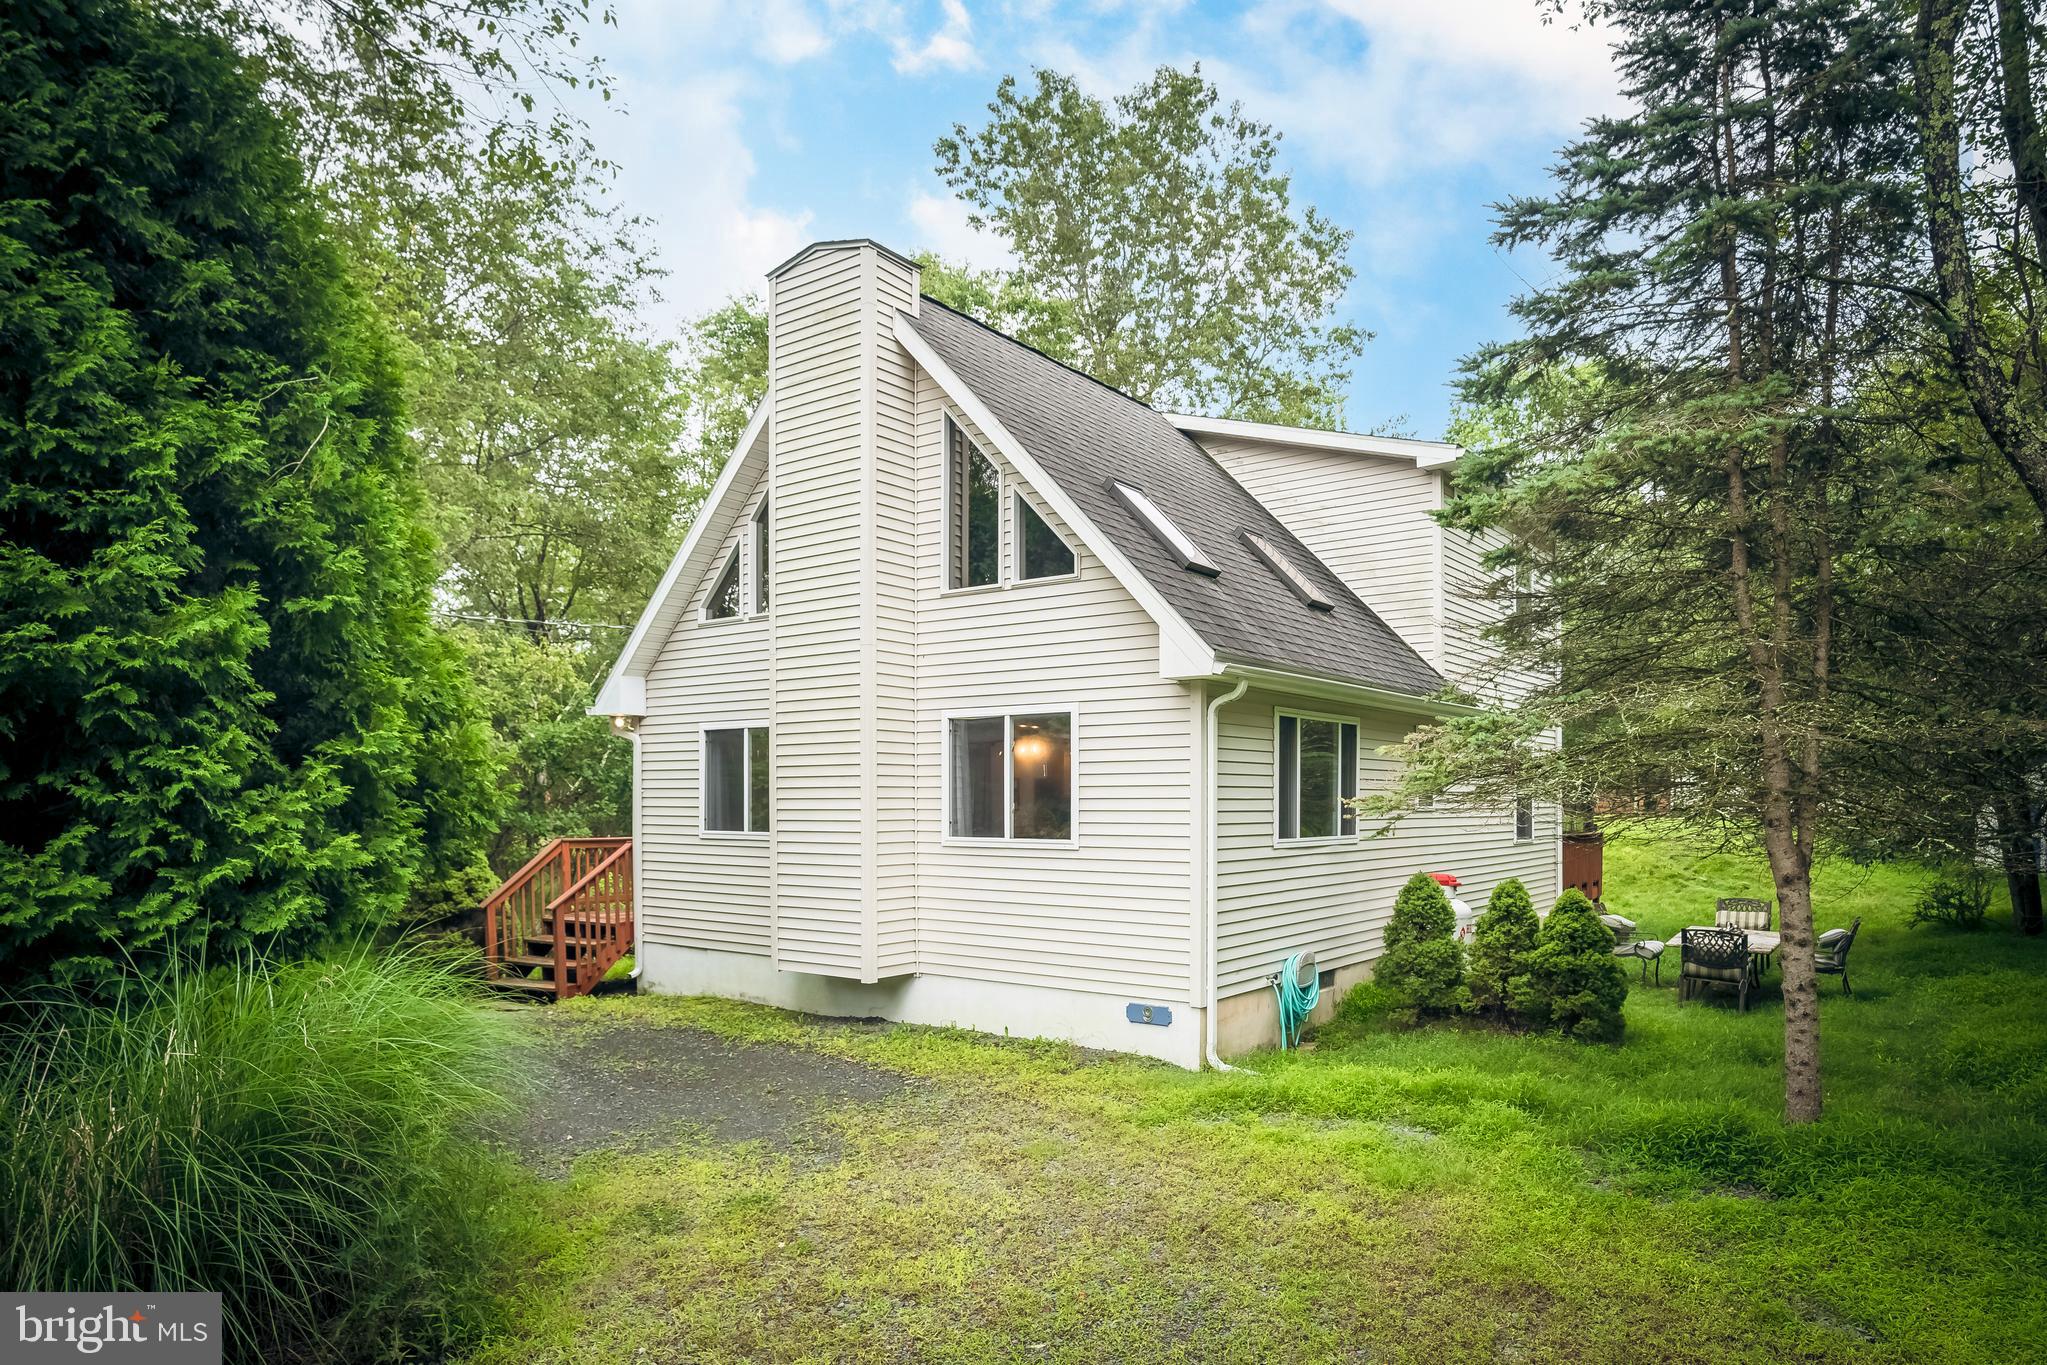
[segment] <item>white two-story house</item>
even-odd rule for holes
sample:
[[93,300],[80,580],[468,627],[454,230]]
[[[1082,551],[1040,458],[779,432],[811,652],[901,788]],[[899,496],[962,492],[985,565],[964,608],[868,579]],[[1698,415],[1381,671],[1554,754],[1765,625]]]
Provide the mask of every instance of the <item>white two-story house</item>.
[[1271,977],[1289,952],[1314,951],[1329,999],[1370,970],[1399,885],[1416,870],[1453,872],[1474,904],[1510,875],[1546,903],[1560,884],[1558,812],[1537,802],[1489,812],[1423,810],[1376,838],[1344,803],[1391,780],[1382,749],[1446,706],[1432,697],[1486,668],[1478,548],[1432,520],[1453,446],[1162,414],[920,295],[918,266],[870,240],[812,244],[769,275],[770,389],[635,630],[595,706],[635,742],[636,946],[642,989],[751,999],[830,1015],[877,1016],[1145,1053],[1187,1066],[1277,1040]]

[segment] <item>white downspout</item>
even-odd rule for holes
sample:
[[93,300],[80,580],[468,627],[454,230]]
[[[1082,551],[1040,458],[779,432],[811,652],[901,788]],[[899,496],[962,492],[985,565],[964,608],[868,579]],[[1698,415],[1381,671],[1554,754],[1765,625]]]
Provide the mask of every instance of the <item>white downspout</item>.
[[1232,690],[1212,698],[1208,703],[1205,732],[1207,795],[1203,837],[1205,866],[1204,891],[1206,903],[1206,966],[1208,993],[1206,1016],[1206,1059],[1210,1067],[1224,1072],[1243,1070],[1223,1062],[1217,1053],[1217,1018],[1219,1002],[1216,967],[1218,947],[1217,887],[1218,843],[1218,732],[1220,708],[1244,695],[1249,686],[1249,679],[1240,677]]

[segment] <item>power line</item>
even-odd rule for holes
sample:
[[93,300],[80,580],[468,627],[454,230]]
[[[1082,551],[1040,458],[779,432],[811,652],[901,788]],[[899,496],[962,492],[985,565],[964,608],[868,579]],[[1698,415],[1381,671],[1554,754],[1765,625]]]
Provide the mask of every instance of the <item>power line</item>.
[[433,608],[433,613],[444,618],[474,623],[531,628],[586,630],[601,630],[630,632],[634,627],[608,624],[572,621],[546,621],[485,615],[461,612],[440,608]]

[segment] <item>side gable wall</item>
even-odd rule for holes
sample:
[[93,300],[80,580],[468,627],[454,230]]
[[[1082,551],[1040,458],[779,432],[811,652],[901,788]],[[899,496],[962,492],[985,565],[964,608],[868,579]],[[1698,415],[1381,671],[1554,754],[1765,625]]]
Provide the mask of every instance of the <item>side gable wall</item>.
[[[919,370],[916,502],[919,956],[924,972],[1118,995],[1127,1000],[1188,1002],[1198,843],[1194,831],[1199,731],[1193,690],[1159,676],[1159,630],[1136,601],[1039,497],[1033,504],[1076,552],[1077,574],[1073,579],[954,591],[946,590],[944,418],[949,414],[1005,476],[1003,560],[1009,565],[1014,529],[1007,502],[1018,473]],[[1076,807],[1079,848],[949,843],[942,825],[945,717],[1065,703],[1078,708]]]
[[1436,475],[1400,461],[1232,438],[1200,437],[1200,443],[1234,477],[1265,505],[1423,657],[1442,670],[1444,657],[1439,594],[1439,529],[1428,515],[1438,504]]
[[718,548],[707,572],[687,586],[687,607],[656,655],[647,677],[647,710],[638,735],[636,871],[644,937],[649,942],[766,956],[770,949],[768,842],[760,836],[701,834],[701,726],[722,723],[766,723],[769,718],[769,623],[763,616],[705,622],[698,615],[730,546],[741,547],[743,580],[751,582],[750,518],[766,488],[758,475],[743,486],[735,485],[705,533]]

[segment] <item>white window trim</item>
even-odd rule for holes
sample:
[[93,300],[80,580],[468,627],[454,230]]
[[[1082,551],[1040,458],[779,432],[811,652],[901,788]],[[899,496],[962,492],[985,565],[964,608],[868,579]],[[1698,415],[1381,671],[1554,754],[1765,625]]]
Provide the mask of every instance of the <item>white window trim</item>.
[[[1081,576],[1079,553],[1038,502],[1028,494],[1019,482],[1009,488],[1009,542],[1013,549],[1014,571],[1004,579],[1004,586],[1033,586],[1074,581]],[[1024,543],[1023,514],[1025,506],[1042,521],[1067,550],[1073,561],[1074,568],[1062,574],[1027,577],[1023,575],[1021,561]]]
[[[1070,700],[956,708],[944,712],[939,719],[941,739],[941,774],[940,840],[941,846],[1025,850],[1071,850],[1081,847],[1081,707]],[[953,728],[955,720],[1001,718],[1004,723],[1004,830],[1012,830],[1015,804],[1011,727],[1015,716],[1063,713],[1069,717],[1069,836],[1066,840],[1022,839],[1012,837],[956,836],[951,833],[952,763]]]
[[[942,475],[942,537],[939,561],[939,589],[942,596],[999,592],[1009,583],[1009,517],[999,514],[1011,482],[1001,463],[974,440],[964,423],[948,410],[942,417],[940,456]],[[995,472],[998,513],[997,522],[997,577],[992,583],[954,586],[951,582],[957,507],[954,485],[951,432],[955,430],[970,449],[979,452]]]
[[[762,513],[770,509],[770,500],[764,491],[747,514],[744,523],[746,589],[743,594],[748,616],[756,618],[766,615],[769,609],[759,601],[761,583],[760,564],[761,552],[765,544],[771,568],[773,560],[773,514],[763,517]],[[771,578],[768,585],[770,604],[773,596],[773,584]]]
[[[704,598],[697,612],[698,623],[703,625],[720,626],[752,619],[747,609],[749,592],[745,580],[746,568],[741,544],[735,540],[716,562],[713,572],[709,575]],[[733,616],[713,616],[710,610],[712,598],[728,567],[733,568],[738,576],[737,586],[740,594],[739,609]]]
[[[708,808],[708,732],[737,729],[743,731],[757,729],[768,731],[772,766],[772,730],[768,720],[762,719],[706,721],[697,727],[698,805],[697,836],[706,840],[765,843],[770,837],[775,822],[775,797],[771,769],[768,789],[770,829],[766,830],[713,830],[706,825],[705,814]],[[742,741],[742,807],[750,813],[752,766],[751,743]]]
[[[1509,809],[1513,842],[1518,843],[1533,843],[1536,839],[1538,826],[1536,804],[1532,797],[1517,797]],[[1525,803],[1529,810],[1528,834],[1524,836],[1520,832],[1520,807]]]
[[[1271,734],[1273,762],[1273,804],[1271,830],[1273,846],[1277,849],[1355,845],[1362,841],[1365,821],[1355,818],[1355,831],[1327,836],[1286,837],[1281,833],[1280,772],[1280,722],[1282,715],[1301,720],[1327,721],[1354,727],[1358,735],[1356,787],[1359,796],[1363,796],[1363,731],[1359,716],[1320,712],[1285,706],[1274,706],[1272,715]],[[1294,772],[1288,775],[1298,793],[1298,767],[1299,747],[1297,741]],[[1341,822],[1341,791],[1339,782],[1338,797],[1338,817]],[[1341,739],[1339,733],[1339,765]]]
[[[768,613],[762,609],[756,599],[754,528],[760,508],[769,501],[764,489],[752,502],[744,507],[736,525],[729,534],[721,555],[715,560],[712,572],[707,575],[705,595],[696,612],[696,623],[707,626],[727,626],[737,623],[763,620]],[[711,592],[729,564],[736,561],[738,565],[740,598],[739,611],[731,617],[714,617],[709,614]],[[773,536],[773,515],[769,517],[768,536]]]
[[[1020,479],[1007,469],[1000,455],[974,437],[963,418],[948,408],[943,411],[940,427],[942,537],[938,559],[937,595],[942,598],[993,594],[1017,589],[1071,583],[1083,577],[1082,556],[1072,537],[1055,523],[1040,499],[1028,493]],[[995,583],[957,586],[951,585],[952,543],[956,505],[952,475],[950,430],[954,429],[991,464],[997,475],[998,504],[1003,511],[998,520],[998,574]],[[1075,568],[1067,574],[1027,579],[1020,576],[1021,538],[1015,499],[1024,498],[1073,554]]]

